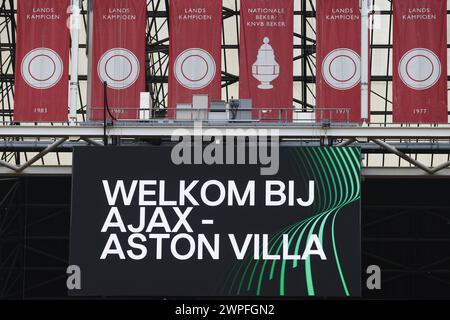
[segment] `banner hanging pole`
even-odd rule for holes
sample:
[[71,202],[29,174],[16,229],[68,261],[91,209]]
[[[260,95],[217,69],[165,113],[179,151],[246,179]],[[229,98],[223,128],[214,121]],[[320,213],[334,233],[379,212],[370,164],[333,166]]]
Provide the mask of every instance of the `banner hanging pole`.
[[80,26],[79,22],[80,16],[80,0],[72,0],[71,17],[70,27],[71,35],[71,68],[70,91],[70,100],[69,104],[70,110],[69,119],[70,117],[70,123],[76,123],[77,119],[77,110],[78,88],[78,67],[79,45],[79,36]]
[[364,124],[368,122],[369,118],[369,0],[360,0],[361,18],[361,117],[363,120]]

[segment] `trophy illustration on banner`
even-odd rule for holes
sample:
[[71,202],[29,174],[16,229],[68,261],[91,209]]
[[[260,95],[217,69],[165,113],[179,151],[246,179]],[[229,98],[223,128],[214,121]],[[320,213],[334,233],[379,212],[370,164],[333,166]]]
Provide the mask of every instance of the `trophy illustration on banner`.
[[266,36],[263,41],[264,43],[258,51],[257,59],[252,68],[252,73],[254,78],[261,82],[260,83],[257,88],[264,90],[273,89],[271,82],[278,78],[280,74],[280,68],[279,64],[275,61],[275,54],[273,48],[269,43],[270,39]]

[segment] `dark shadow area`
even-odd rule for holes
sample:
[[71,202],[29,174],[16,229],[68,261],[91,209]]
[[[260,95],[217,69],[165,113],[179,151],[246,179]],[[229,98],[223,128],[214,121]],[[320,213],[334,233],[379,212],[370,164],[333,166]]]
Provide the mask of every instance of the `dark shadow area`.
[[[363,298],[386,299],[450,299],[450,180],[440,179],[426,180],[366,179],[363,184],[362,205],[362,273]],[[71,177],[24,177],[16,178],[2,177],[0,181],[0,299],[67,298],[66,281],[66,269],[68,262],[71,190]],[[371,265],[378,265],[382,271],[382,289],[372,291],[366,290],[366,268]]]

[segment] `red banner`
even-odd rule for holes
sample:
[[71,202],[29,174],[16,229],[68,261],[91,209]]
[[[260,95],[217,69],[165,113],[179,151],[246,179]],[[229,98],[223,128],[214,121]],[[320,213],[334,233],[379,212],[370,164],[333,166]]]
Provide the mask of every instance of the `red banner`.
[[145,61],[146,39],[146,0],[94,0],[93,5],[93,15],[91,47],[90,98],[90,120],[104,120],[103,110],[105,105],[104,92],[104,82],[107,82],[107,104],[112,115],[117,119],[137,119],[139,115],[140,99],[140,93],[145,91]]
[[68,10],[70,4],[69,0],[19,0],[17,16],[17,35],[14,110],[14,121],[21,122],[66,122],[68,118],[68,75],[70,40],[70,31],[68,27],[68,21],[69,17]]
[[169,83],[168,114],[169,118],[174,118],[176,104],[192,104],[192,95],[207,94],[210,101],[221,99],[221,50],[222,0],[170,0],[170,51],[169,55],[170,65]]
[[360,57],[361,51],[361,17],[358,0],[317,0],[317,53],[316,96],[316,118],[319,122],[325,119],[334,122],[350,122],[357,123],[362,122],[361,115],[361,61]]
[[393,63],[394,67],[393,78],[393,122],[398,123],[448,123],[447,96],[447,19],[446,6],[447,0],[403,0],[394,2],[394,38]]
[[293,0],[280,1],[276,0],[241,0],[240,10],[241,14],[240,59],[240,69],[239,98],[252,100],[253,114],[253,119],[279,120],[292,121],[293,105],[293,11],[294,7]]

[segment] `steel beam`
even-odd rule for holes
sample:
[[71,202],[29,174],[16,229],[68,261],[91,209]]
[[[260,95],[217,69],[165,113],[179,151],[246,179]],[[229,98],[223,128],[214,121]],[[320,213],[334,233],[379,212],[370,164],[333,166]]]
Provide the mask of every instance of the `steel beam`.
[[[373,167],[371,168],[363,168],[361,174],[363,178],[390,178],[394,179],[413,178],[442,179],[450,179],[450,168],[444,169],[433,175],[431,175],[418,168],[398,168],[394,167],[390,168]],[[72,166],[32,166],[19,173],[5,167],[0,167],[0,176],[68,176],[72,174]]]
[[450,168],[443,169],[436,173],[431,175],[421,169],[413,167],[402,168],[394,167],[374,167],[370,168],[362,168],[362,177],[367,178],[387,178],[391,179],[412,178],[442,179],[450,179]]
[[[293,138],[306,138],[315,139],[322,138],[345,139],[435,139],[450,139],[450,126],[432,127],[368,127],[346,126],[335,126],[327,128],[321,126],[288,124],[279,125],[267,124],[211,125],[203,124],[202,131],[190,124],[147,124],[143,125],[135,124],[125,125],[127,124],[116,125],[107,129],[108,136],[133,138],[148,137],[170,137],[181,130],[188,135],[199,136],[205,135],[205,130],[211,129],[220,130],[224,136],[232,136],[241,135],[243,131],[235,131],[240,129],[244,130],[253,129],[248,131],[248,136],[256,136],[260,134],[259,130],[272,130],[273,134],[277,131],[280,137]],[[17,137],[61,137],[100,138],[104,135],[102,126],[87,125],[74,127],[64,126],[0,126],[0,138]]]

